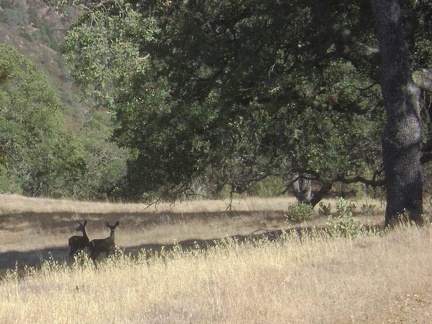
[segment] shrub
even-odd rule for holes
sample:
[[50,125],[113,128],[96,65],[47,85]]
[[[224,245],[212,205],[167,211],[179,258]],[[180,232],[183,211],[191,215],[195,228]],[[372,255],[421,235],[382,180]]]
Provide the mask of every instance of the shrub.
[[347,237],[353,238],[358,236],[362,233],[364,229],[363,225],[352,217],[352,212],[355,208],[355,204],[349,204],[344,198],[339,198],[336,203],[337,216],[329,216],[327,220],[327,224],[330,230],[330,235],[338,237]]
[[323,215],[328,216],[331,214],[331,205],[329,202],[326,206],[323,202],[320,202],[319,205],[319,214]]
[[354,238],[359,236],[364,230],[363,225],[352,217],[344,216],[338,216],[334,217],[330,216],[327,220],[327,224],[329,227],[331,235],[337,237]]
[[348,201],[341,197],[337,199],[336,204],[336,210],[338,214],[338,215],[342,215],[349,216],[350,217],[357,207],[354,203],[348,203]]
[[376,205],[374,205],[366,203],[362,205],[361,209],[363,213],[363,214],[368,215],[373,215],[374,211],[375,211]]
[[294,223],[298,223],[304,221],[310,220],[315,218],[316,216],[312,206],[308,204],[300,203],[296,204],[292,204],[288,207],[287,216],[286,214],[287,221]]

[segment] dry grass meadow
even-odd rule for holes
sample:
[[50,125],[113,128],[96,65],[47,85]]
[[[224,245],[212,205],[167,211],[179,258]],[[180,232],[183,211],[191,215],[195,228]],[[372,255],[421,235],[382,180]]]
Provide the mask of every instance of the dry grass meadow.
[[[259,199],[242,199],[233,201],[231,210],[227,210],[227,201],[200,201],[170,205],[147,206],[135,204],[88,203],[24,198],[19,196],[0,195],[0,323],[432,323],[432,227],[405,227],[386,232],[378,230],[363,233],[355,238],[334,237],[319,229],[327,223],[325,216],[297,225],[287,223],[285,217],[288,204],[293,201],[287,198]],[[67,240],[74,232],[78,220],[87,219],[89,239],[106,237],[109,233],[103,223],[119,220],[121,224],[116,233],[116,242],[120,249],[116,257],[100,260],[97,269],[85,258],[75,263],[67,262]],[[354,218],[371,227],[382,225],[384,207],[378,202],[373,202],[377,207],[372,215],[365,216],[357,209]],[[259,234],[278,233],[278,238]]]

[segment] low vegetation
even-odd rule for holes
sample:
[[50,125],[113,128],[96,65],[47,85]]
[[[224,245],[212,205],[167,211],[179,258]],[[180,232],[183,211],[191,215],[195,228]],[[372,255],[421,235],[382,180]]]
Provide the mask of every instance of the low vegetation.
[[[272,199],[248,199],[232,201],[235,211],[229,211],[223,202],[202,201],[160,206],[157,212],[154,206],[124,205],[121,225],[116,233],[116,241],[120,247],[112,258],[99,260],[97,269],[84,252],[76,256],[77,263],[67,262],[67,240],[82,214],[78,213],[69,219],[61,219],[62,212],[50,210],[45,215],[52,215],[52,225],[48,225],[48,216],[42,217],[43,211],[31,214],[15,213],[15,223],[2,212],[2,234],[21,230],[27,226],[35,232],[42,229],[45,221],[45,234],[20,249],[29,253],[43,246],[42,240],[50,241],[52,246],[63,247],[60,254],[48,254],[40,267],[13,267],[4,273],[0,282],[0,323],[72,323],[78,319],[82,323],[352,323],[414,322],[425,323],[432,321],[432,282],[430,250],[432,246],[432,232],[429,226],[420,227],[406,226],[387,232],[380,229],[371,230],[372,224],[379,225],[383,219],[383,208],[375,207],[373,215],[363,216],[360,206],[348,212],[343,206],[380,205],[377,201],[345,204],[343,200],[329,200],[324,203],[332,209],[331,217],[339,221],[349,219],[367,225],[369,230],[360,230],[357,235],[337,235],[337,229],[321,230],[329,221],[329,215],[318,215],[312,220],[295,224],[286,221],[289,198]],[[115,205],[105,204],[105,212],[95,213],[102,205],[93,207],[89,233],[90,239],[108,236],[94,229],[104,227],[104,221],[118,216]],[[130,246],[137,246],[139,236],[142,241],[153,242],[177,243],[166,248],[154,244],[152,248],[131,250]],[[238,236],[234,233],[253,232],[251,228],[266,233],[277,228],[285,228],[278,237],[263,235]],[[3,235],[0,256],[7,253]],[[193,242],[187,246],[181,243],[188,239]],[[139,207],[144,211],[139,215],[134,213]]]

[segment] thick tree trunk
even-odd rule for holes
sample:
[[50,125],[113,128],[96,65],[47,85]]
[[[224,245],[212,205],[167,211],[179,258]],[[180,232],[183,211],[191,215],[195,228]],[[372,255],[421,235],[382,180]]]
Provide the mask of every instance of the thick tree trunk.
[[312,184],[311,180],[307,178],[302,176],[298,173],[294,172],[292,176],[293,180],[292,184],[292,188],[294,195],[299,202],[307,204],[310,204],[312,199]]
[[331,190],[333,185],[332,182],[323,182],[325,183],[321,183],[321,185],[320,189],[312,194],[311,204],[312,206],[316,206],[330,191]]
[[407,48],[404,42],[401,9],[399,0],[372,0],[374,9],[375,23],[381,58],[381,87],[387,114],[387,123],[382,142],[383,148],[383,159],[387,183],[387,192],[386,225],[391,225],[399,221],[399,217],[404,214],[408,215],[411,220],[422,224],[422,184],[420,156],[421,127],[419,109],[419,90],[412,80],[412,75],[409,65]]

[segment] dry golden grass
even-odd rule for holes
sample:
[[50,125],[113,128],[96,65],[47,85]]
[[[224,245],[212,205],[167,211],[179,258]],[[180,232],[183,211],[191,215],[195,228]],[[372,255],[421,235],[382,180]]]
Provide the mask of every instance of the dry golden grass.
[[277,198],[244,198],[229,200],[199,200],[178,202],[174,204],[168,203],[149,204],[131,203],[124,203],[94,202],[63,200],[33,198],[14,195],[0,194],[0,215],[8,214],[27,213],[75,213],[79,214],[88,213],[129,213],[152,212],[172,212],[179,213],[202,212],[218,212],[228,210],[231,204],[232,210],[246,211],[267,210],[282,210],[286,209],[288,204],[295,202],[294,198],[281,197]]
[[[159,213],[163,212],[182,213],[193,213],[220,212],[228,210],[237,211],[275,211],[286,210],[288,205],[296,202],[295,198],[291,197],[262,198],[254,197],[237,198],[232,200],[227,199],[223,200],[203,200],[183,201],[172,204],[168,203],[149,204],[131,203],[88,202],[84,201],[45,199],[25,197],[18,195],[0,194],[0,215],[26,213],[60,213],[95,214],[102,213],[106,214],[115,213],[149,213],[154,212]],[[372,204],[376,205],[377,209],[382,211],[384,206],[382,202],[372,199],[361,199],[356,201],[357,205],[366,204]],[[326,204],[330,203],[333,208],[335,207],[335,199],[326,199],[322,201]]]
[[[295,201],[290,198],[259,199],[237,199],[230,202],[221,200],[185,202],[174,204],[159,204],[155,205],[131,204],[98,203],[48,199],[29,198],[16,195],[0,195],[0,252],[64,247],[68,237],[78,234],[74,231],[78,220],[88,219],[89,223],[88,230],[90,238],[106,237],[109,233],[105,225],[105,221],[112,222],[119,219],[121,223],[117,236],[118,245],[125,247],[149,243],[161,243],[165,244],[192,238],[197,239],[209,239],[241,234],[247,234],[260,228],[272,228],[277,229],[285,226],[283,214],[289,203]],[[226,210],[231,203],[231,210]]]
[[[284,214],[291,201],[285,198],[269,199],[244,199],[232,201],[234,212],[226,212],[227,202],[213,201],[186,202],[174,205],[145,206],[138,204],[100,204],[30,199],[17,196],[0,196],[2,209],[0,217],[0,266],[6,261],[13,266],[13,258],[20,257],[23,264],[32,264],[34,258],[47,257],[46,252],[51,251],[54,258],[40,269],[26,273],[12,271],[0,281],[0,323],[267,323],[429,323],[432,319],[432,262],[430,256],[432,245],[431,227],[398,229],[384,235],[370,234],[353,239],[333,238],[318,232],[308,238],[290,234],[275,242],[261,241],[239,244],[232,240],[205,250],[184,251],[180,247],[150,259],[135,254],[132,260],[127,256],[117,259],[101,261],[98,270],[86,262],[84,267],[69,265],[63,261],[67,253],[67,238],[72,235],[76,220],[87,218],[91,224],[89,234],[91,238],[108,236],[108,231],[103,227],[104,222],[120,218],[121,227],[116,233],[116,243],[128,252],[135,252],[144,244],[164,244],[190,239],[209,240],[239,234],[247,234],[257,230],[288,229],[300,226],[319,226],[325,223],[324,217],[299,225],[286,224]],[[375,215],[366,217],[357,213],[355,218],[367,224],[378,224],[383,222],[383,207],[376,201],[367,201],[377,206]],[[364,202],[355,202],[359,207]]]
[[430,251],[432,247],[432,233],[429,227],[397,230],[384,236],[375,235],[356,239],[333,239],[318,236],[300,241],[297,236],[288,236],[280,242],[258,242],[241,245],[230,242],[227,246],[219,245],[206,251],[186,252],[179,250],[165,256],[147,260],[131,261],[127,258],[103,263],[96,271],[93,267],[81,268],[72,268],[54,263],[20,280],[11,275],[0,283],[0,323],[152,323],[430,323],[432,319],[432,280]]
[[[40,264],[40,259],[46,258],[49,251],[56,258],[66,257],[68,252],[67,241],[70,236],[80,234],[74,231],[78,220],[89,220],[88,231],[90,239],[107,237],[109,233],[105,225],[106,221],[112,222],[120,220],[120,227],[116,234],[116,243],[128,252],[138,250],[147,244],[168,244],[192,239],[201,240],[210,240],[230,236],[293,228],[301,226],[320,226],[326,223],[325,216],[303,224],[290,224],[285,221],[288,205],[294,203],[294,199],[285,197],[275,198],[244,198],[231,201],[187,201],[175,204],[160,204],[156,205],[97,203],[47,199],[28,198],[16,195],[0,195],[0,272],[13,267],[17,261],[19,266]],[[378,202],[374,202],[377,207],[377,213],[371,216],[365,217],[360,214],[355,215],[363,224],[375,224],[382,223],[382,209]],[[334,210],[334,199],[324,202],[332,204]],[[361,206],[365,201],[358,201],[356,205]]]

